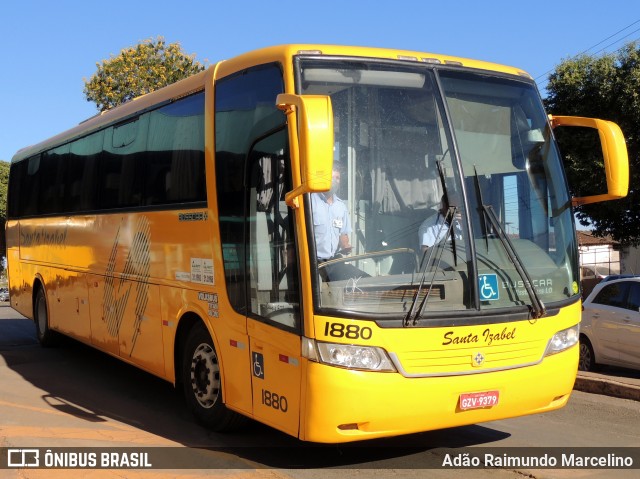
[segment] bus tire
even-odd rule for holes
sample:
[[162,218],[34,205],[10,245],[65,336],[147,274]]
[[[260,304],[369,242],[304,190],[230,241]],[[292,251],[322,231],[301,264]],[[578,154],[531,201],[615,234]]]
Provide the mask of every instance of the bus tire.
[[227,432],[239,429],[246,422],[246,418],[235,412],[228,409],[223,403],[222,386],[218,357],[211,338],[205,326],[201,323],[196,323],[189,332],[184,344],[181,370],[183,389],[187,405],[199,423],[216,432]]
[[38,287],[34,301],[34,320],[36,328],[37,338],[42,347],[47,347],[56,346],[58,338],[57,333],[49,328],[48,310],[45,293],[43,287]]

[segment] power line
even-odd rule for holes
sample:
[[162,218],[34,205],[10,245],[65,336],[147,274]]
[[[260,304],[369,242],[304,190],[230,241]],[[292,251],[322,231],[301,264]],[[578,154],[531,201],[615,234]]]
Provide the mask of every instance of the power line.
[[[581,55],[598,46],[608,40],[614,37],[623,31],[638,23],[640,23],[640,20],[636,20],[636,21],[625,27],[617,32],[613,34],[596,44],[584,51],[575,56],[577,56]],[[626,36],[621,39],[617,40],[612,44],[614,44],[623,39],[627,37]],[[637,30],[636,30],[630,34],[637,32],[639,30]],[[605,49],[609,47],[604,47]],[[628,36],[631,34],[627,35]],[[598,53],[597,51],[596,54]]]
[[[633,34],[639,31],[640,31],[640,27],[625,36],[604,47],[593,54],[594,55],[596,55],[601,52],[605,50],[615,44],[627,38]],[[623,46],[613,52],[617,52],[621,50],[621,49],[625,47]]]
[[[569,58],[574,58],[584,54],[612,38],[616,36],[622,32],[639,23],[640,23],[640,18],[604,39],[594,45],[579,53]],[[640,31],[640,28],[630,33],[598,51],[594,55],[599,53],[605,50],[616,43],[639,31]],[[553,71],[553,68],[534,78],[537,84],[538,79],[545,76]]]
[[[596,52],[592,55],[596,55],[601,52],[605,50],[616,43],[639,31],[640,31],[640,28],[632,32],[628,35],[614,42],[606,47],[605,47],[597,52]],[[627,45],[624,45],[611,52],[612,53],[614,54],[622,50]],[[542,84],[548,83],[548,79],[545,79],[544,83],[542,82],[536,82],[536,84],[540,88]],[[640,37],[639,37],[632,39],[629,43],[636,42],[640,42]],[[550,70],[546,73],[549,73],[554,70]],[[570,58],[574,58],[576,57],[572,57]]]

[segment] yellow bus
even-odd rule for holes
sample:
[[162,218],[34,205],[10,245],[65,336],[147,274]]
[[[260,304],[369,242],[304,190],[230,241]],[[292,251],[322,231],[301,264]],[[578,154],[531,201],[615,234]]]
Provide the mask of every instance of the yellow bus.
[[[238,428],[248,417],[306,441],[336,443],[412,433],[553,410],[567,403],[577,373],[580,302],[578,255],[572,204],[624,197],[628,186],[628,164],[623,136],[615,124],[603,120],[547,116],[532,78],[520,69],[467,59],[410,51],[322,45],[286,45],[258,50],[215,64],[206,71],[117,107],[49,140],[18,152],[11,162],[6,233],[11,306],[35,322],[39,341],[46,347],[63,333],[181,387],[197,420],[218,432]],[[552,129],[563,125],[597,129],[602,145],[608,192],[571,199]]]

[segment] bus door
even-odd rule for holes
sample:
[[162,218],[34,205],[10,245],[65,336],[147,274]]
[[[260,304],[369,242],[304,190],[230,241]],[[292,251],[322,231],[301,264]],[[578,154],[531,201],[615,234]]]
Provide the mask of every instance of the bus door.
[[247,325],[250,341],[253,408],[255,418],[292,435],[298,435],[299,421],[301,372],[300,348],[300,331],[301,327],[298,276],[293,234],[293,215],[284,202],[284,192],[289,190],[288,171],[289,161],[285,158],[286,130],[282,129],[256,143],[248,156],[247,175],[248,193],[246,214],[247,238],[247,248],[248,316]]

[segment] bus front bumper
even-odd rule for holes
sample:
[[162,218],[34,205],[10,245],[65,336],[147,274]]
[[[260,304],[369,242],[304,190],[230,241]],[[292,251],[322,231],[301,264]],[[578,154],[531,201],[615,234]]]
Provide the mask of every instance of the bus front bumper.
[[[568,350],[545,358],[536,365],[503,371],[443,377],[406,378],[397,373],[364,372],[336,368],[309,361],[305,403],[301,416],[300,439],[319,443],[337,443],[393,436],[485,422],[558,409],[567,403],[576,378],[579,348],[574,346]],[[463,409],[461,405],[461,395],[498,391],[498,403],[492,406]]]

